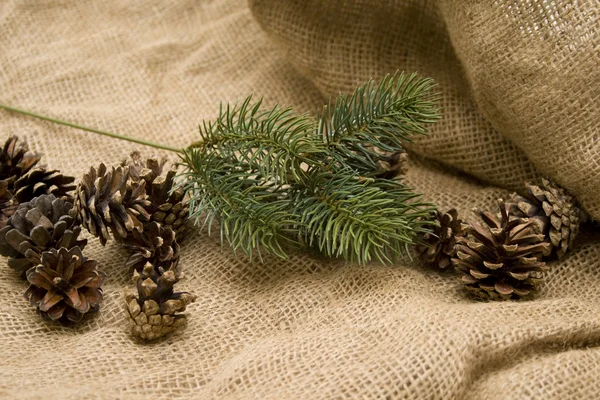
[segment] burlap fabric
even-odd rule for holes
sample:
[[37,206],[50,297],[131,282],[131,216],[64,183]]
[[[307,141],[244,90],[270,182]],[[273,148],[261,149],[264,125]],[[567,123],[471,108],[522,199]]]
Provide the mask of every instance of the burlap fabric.
[[[413,158],[407,181],[443,209],[456,206],[465,218],[473,206],[489,208],[511,188],[536,175],[534,167],[570,188],[596,218],[600,214],[598,159],[598,3],[593,0],[572,3],[567,1],[457,2],[336,0],[318,1],[255,1],[250,6],[242,1],[147,1],[5,0],[0,3],[0,100],[77,122],[182,147],[196,138],[196,123],[215,114],[219,101],[236,101],[251,93],[263,96],[268,104],[290,104],[301,110],[314,110],[333,92],[350,89],[357,82],[400,69],[430,75],[440,82],[445,117],[429,136],[412,145],[414,151],[464,172],[451,172],[427,159]],[[552,265],[552,270],[536,301],[480,304],[469,299],[454,276],[429,271],[416,263],[362,267],[295,256],[289,262],[268,258],[264,264],[252,264],[219,245],[218,239],[191,229],[182,249],[181,265],[187,276],[180,287],[197,293],[198,299],[189,309],[189,328],[165,341],[147,345],[136,344],[126,333],[122,290],[130,283],[122,264],[127,254],[112,243],[103,248],[93,240],[85,252],[98,260],[108,276],[102,312],[75,329],[43,323],[21,296],[27,286],[2,262],[0,266],[0,397],[9,399],[74,398],[360,398],[499,399],[514,398],[593,399],[600,391],[600,235],[587,228],[566,260]],[[1,138],[17,133],[43,154],[49,166],[79,177],[92,164],[117,162],[139,146],[0,111]]]

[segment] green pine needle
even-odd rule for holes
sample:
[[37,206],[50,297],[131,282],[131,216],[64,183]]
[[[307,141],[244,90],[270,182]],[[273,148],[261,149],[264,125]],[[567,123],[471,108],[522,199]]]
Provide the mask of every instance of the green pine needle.
[[264,251],[285,258],[292,249],[313,246],[326,255],[364,264],[373,261],[388,263],[408,253],[408,247],[416,242],[418,234],[428,230],[428,222],[424,222],[433,205],[420,202],[420,196],[398,180],[374,179],[388,153],[403,150],[402,144],[417,134],[427,134],[426,125],[439,118],[431,90],[435,86],[432,80],[399,73],[385,77],[378,85],[371,81],[361,86],[349,97],[340,95],[336,102],[325,107],[317,119],[294,113],[292,109],[275,107],[270,110],[261,110],[261,101],[253,102],[251,96],[238,105],[221,107],[217,119],[200,125],[200,141],[185,149],[182,163],[187,169],[180,184],[191,195],[190,215],[210,226],[216,218],[220,223],[222,240],[230,243],[234,250],[240,249],[252,257],[256,251],[261,258]]

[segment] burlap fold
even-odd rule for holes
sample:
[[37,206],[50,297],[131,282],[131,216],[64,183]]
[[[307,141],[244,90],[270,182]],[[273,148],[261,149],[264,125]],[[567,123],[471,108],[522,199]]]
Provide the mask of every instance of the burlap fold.
[[[553,263],[549,279],[534,302],[483,303],[470,300],[453,274],[441,274],[409,261],[390,266],[358,266],[294,255],[290,260],[266,259],[263,264],[252,263],[219,244],[219,239],[193,230],[182,246],[180,265],[186,276],[179,289],[195,292],[199,299],[188,308],[189,327],[165,341],[143,346],[127,336],[122,290],[131,283],[123,264],[128,254],[112,242],[103,248],[93,239],[85,250],[107,275],[104,303],[99,314],[72,329],[42,322],[21,295],[27,287],[2,260],[0,264],[0,398],[15,399],[148,399],[232,398],[281,399],[316,398],[464,399],[548,398],[559,399],[594,399],[600,390],[600,314],[600,236],[587,227],[574,250],[561,262]],[[571,150],[565,161],[593,173],[594,137],[576,143],[575,136],[594,130],[594,72],[587,69],[592,61],[577,61],[580,50],[592,60],[598,48],[597,35],[583,35],[570,57],[557,55],[516,79],[523,85],[542,85],[535,72],[546,67],[575,74],[577,62],[590,74],[587,89],[573,83],[569,92],[581,94],[573,103],[548,87],[546,103],[540,94],[523,103],[517,92],[503,88],[501,80],[515,83],[504,74],[491,86],[489,66],[505,63],[514,68],[528,48],[560,45],[533,33],[531,47],[514,45],[492,57],[487,46],[520,28],[511,15],[540,15],[521,5],[534,3],[539,6],[565,2],[490,2],[485,10],[482,4],[384,1],[255,1],[252,5],[260,26],[243,0],[198,1],[130,0],[87,2],[72,0],[5,0],[0,3],[0,100],[80,123],[182,147],[197,138],[196,124],[216,114],[219,102],[242,100],[249,92],[264,97],[267,104],[292,105],[302,111],[316,110],[330,93],[349,89],[357,82],[401,69],[435,77],[443,94],[444,120],[434,128],[431,138],[420,138],[411,148],[418,153],[441,160],[446,167],[414,156],[406,181],[443,209],[458,207],[462,218],[472,218],[471,207],[490,208],[512,188],[535,176],[534,164],[541,170],[551,141]],[[149,155],[151,149],[0,111],[0,138],[16,133],[44,155],[45,163],[70,175],[80,176],[92,165],[117,163],[136,148]],[[571,169],[573,190],[593,214],[593,198],[581,196],[585,182]],[[588,18],[597,22],[595,1],[580,3]],[[565,130],[557,140],[552,122],[561,119]],[[462,173],[447,171],[449,164],[480,179],[475,181]],[[487,25],[503,31],[485,36],[480,31]],[[489,8],[498,21],[479,15]],[[580,118],[570,118],[576,103],[581,111]],[[539,144],[531,145],[531,135],[540,133]],[[464,50],[470,39],[480,50]],[[583,11],[558,9],[562,16]],[[478,89],[483,84],[489,85],[485,96]]]

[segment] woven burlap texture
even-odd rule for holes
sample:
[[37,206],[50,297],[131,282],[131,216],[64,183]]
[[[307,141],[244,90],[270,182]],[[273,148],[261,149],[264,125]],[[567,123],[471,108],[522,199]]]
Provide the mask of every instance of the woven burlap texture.
[[[562,6],[566,1],[457,2],[336,0],[254,1],[250,7],[242,0],[111,0],[102,2],[67,0],[4,0],[0,2],[0,101],[80,123],[181,147],[197,138],[196,124],[215,115],[219,102],[238,101],[253,92],[270,104],[291,105],[302,111],[315,111],[331,93],[350,89],[358,82],[397,70],[418,71],[439,81],[444,117],[428,138],[421,138],[410,148],[425,158],[414,156],[406,181],[443,209],[457,207],[463,218],[471,218],[472,207],[490,208],[525,180],[537,177],[536,169],[567,186],[597,218],[599,201],[591,189],[598,186],[598,106],[598,39],[598,4],[593,0],[576,2],[577,8]],[[186,275],[179,288],[195,292],[199,299],[188,308],[189,327],[166,340],[145,346],[127,335],[122,290],[131,283],[122,265],[128,254],[112,242],[103,248],[93,239],[84,253],[97,260],[108,276],[102,312],[73,329],[42,322],[22,296],[26,286],[2,260],[0,267],[0,398],[15,399],[337,398],[478,399],[535,398],[570,399],[595,398],[600,389],[600,235],[588,228],[565,260],[553,263],[548,279],[535,301],[495,303],[472,302],[452,273],[439,274],[410,261],[391,266],[357,266],[296,255],[286,262],[268,257],[263,264],[251,263],[192,226],[182,247],[181,267]],[[79,177],[92,165],[117,163],[137,148],[151,155],[151,149],[0,111],[1,139],[16,133],[42,154],[47,165]]]

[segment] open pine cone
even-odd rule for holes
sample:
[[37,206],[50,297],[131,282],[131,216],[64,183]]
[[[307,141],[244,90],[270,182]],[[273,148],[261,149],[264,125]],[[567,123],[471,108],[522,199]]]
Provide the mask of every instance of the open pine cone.
[[546,179],[542,179],[542,185],[526,184],[527,191],[524,197],[514,193],[507,202],[510,214],[518,218],[528,218],[532,220],[536,231],[545,235],[547,241],[553,244],[553,252],[558,258],[562,257],[573,244],[575,237],[579,234],[580,224],[585,216],[575,203],[575,199],[564,190]]
[[12,192],[8,188],[8,180],[1,180],[0,183],[0,229],[5,226],[9,218],[13,215],[17,208],[18,204],[14,199]]
[[119,241],[127,237],[129,233],[135,230],[143,232],[143,222],[149,220],[150,215],[146,209],[150,207],[150,203],[145,192],[145,182],[132,182],[128,179],[130,172],[129,167],[119,167],[108,170],[104,164],[100,164],[99,168],[92,167],[79,184],[75,196],[75,202],[72,214],[92,235],[98,237],[102,245],[105,245],[110,236],[109,228],[115,238]]
[[186,316],[178,313],[185,311],[187,305],[193,302],[197,298],[189,293],[174,293],[173,286],[179,279],[173,270],[163,271],[162,267],[158,270],[148,262],[140,275],[136,270],[134,274],[134,281],[137,287],[137,293],[126,293],[126,300],[127,318],[130,324],[132,335],[144,340],[151,340],[161,337],[186,325]]
[[138,182],[142,179],[146,184],[146,192],[151,203],[149,211],[151,216],[151,220],[159,223],[166,227],[170,228],[176,233],[179,240],[183,239],[183,232],[185,229],[185,223],[188,217],[188,204],[184,201],[185,193],[181,188],[173,189],[174,180],[177,170],[176,166],[172,165],[168,170],[165,169],[166,159],[158,160],[155,156],[143,161],[138,151],[131,154],[131,162],[123,161],[121,165],[130,167],[131,171],[130,177],[134,181]]
[[417,246],[417,250],[419,253],[422,261],[436,268],[444,269],[451,265],[451,258],[456,255],[456,237],[462,235],[462,222],[458,217],[458,213],[456,209],[452,209],[443,214],[436,210],[432,215],[432,220],[437,223],[431,227],[433,233],[428,233],[423,236],[422,243]]
[[16,180],[14,187],[14,194],[16,198],[20,203],[29,201],[35,197],[46,194],[52,194],[58,197],[63,197],[68,201],[73,202],[73,197],[69,192],[73,191],[76,187],[73,183],[76,178],[63,175],[57,170],[47,170],[42,167],[37,167],[32,169]]
[[8,257],[8,265],[15,270],[24,278],[27,270],[39,264],[42,253],[53,248],[55,249],[63,247],[69,249],[76,246],[82,249],[86,246],[87,240],[77,240],[81,230],[80,226],[74,224],[74,220],[70,215],[72,204],[50,194],[37,197],[28,202],[20,204],[14,214],[0,231],[0,254]]
[[453,264],[462,277],[462,281],[470,292],[480,298],[493,300],[522,298],[531,295],[536,289],[548,268],[541,258],[549,254],[552,248],[551,244],[544,241],[544,235],[537,233],[533,230],[533,222],[525,219],[514,218],[510,220],[507,211],[508,206],[501,200],[500,205],[501,219],[487,212],[477,211],[485,225],[474,224],[466,229],[467,236],[457,238],[457,256],[451,260]]
[[175,232],[169,227],[165,228],[160,224],[156,222],[146,224],[144,231],[140,233],[134,230],[123,242],[123,246],[133,252],[133,253],[125,263],[125,267],[131,271],[135,270],[141,272],[148,261],[157,268],[161,268],[165,270],[175,270],[179,260],[179,246],[176,240]]
[[26,143],[19,141],[17,136],[11,136],[6,141],[0,154],[0,180],[6,180],[8,184],[8,188],[12,193],[14,184],[17,179],[25,174],[39,162],[41,158],[40,154],[30,152]]
[[61,322],[78,322],[87,312],[96,312],[99,308],[102,298],[102,291],[101,286],[105,278],[105,274],[97,270],[97,261],[89,260],[84,257],[79,246],[71,249],[60,248],[59,250],[53,249],[43,253],[41,259],[41,264],[27,271],[27,279],[30,285],[25,294],[30,303],[38,309],[44,319],[57,320]]

